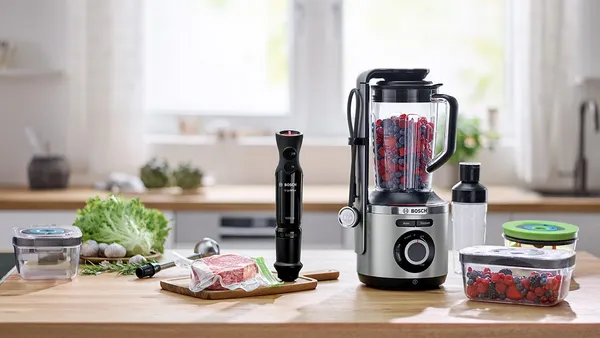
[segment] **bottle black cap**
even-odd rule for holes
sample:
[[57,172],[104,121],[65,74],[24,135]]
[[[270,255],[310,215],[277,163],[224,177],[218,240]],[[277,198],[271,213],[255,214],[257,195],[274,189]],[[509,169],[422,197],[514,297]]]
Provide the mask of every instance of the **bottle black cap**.
[[480,163],[461,162],[459,172],[460,181],[467,183],[475,183],[479,182],[480,176]]
[[461,181],[452,188],[452,201],[460,203],[487,203],[487,188],[479,183],[480,175],[480,163],[475,163],[461,162],[459,174]]

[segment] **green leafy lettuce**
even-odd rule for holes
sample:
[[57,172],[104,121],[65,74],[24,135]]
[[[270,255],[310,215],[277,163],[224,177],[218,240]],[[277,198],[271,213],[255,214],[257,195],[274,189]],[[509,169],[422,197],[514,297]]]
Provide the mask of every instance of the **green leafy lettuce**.
[[133,199],[125,199],[119,196],[109,195],[107,199],[102,199],[98,196],[88,199],[84,208],[77,211],[77,217],[73,225],[81,229],[83,234],[82,241],[91,239],[101,243],[119,243],[126,248],[128,257],[138,254],[148,255],[153,251],[164,252],[164,245],[170,230],[167,220],[160,210],[145,208],[139,198]]

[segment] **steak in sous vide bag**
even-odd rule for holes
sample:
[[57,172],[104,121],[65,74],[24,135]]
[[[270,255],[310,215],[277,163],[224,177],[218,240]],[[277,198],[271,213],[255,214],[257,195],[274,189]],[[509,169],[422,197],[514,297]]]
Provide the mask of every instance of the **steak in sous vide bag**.
[[202,258],[192,262],[190,269],[190,275],[191,279],[189,289],[195,292],[203,290],[228,290],[243,289],[246,291],[251,291],[261,286],[273,286],[281,284],[271,273],[264,262],[263,258],[251,258],[244,256],[233,254],[223,254]]

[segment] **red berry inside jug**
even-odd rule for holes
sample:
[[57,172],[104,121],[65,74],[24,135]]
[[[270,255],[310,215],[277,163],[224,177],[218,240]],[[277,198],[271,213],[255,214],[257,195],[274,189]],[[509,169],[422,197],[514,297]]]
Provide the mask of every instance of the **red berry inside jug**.
[[427,167],[433,155],[434,124],[422,116],[401,114],[390,118],[376,120],[372,125],[376,184],[379,190],[383,190],[395,192],[411,190],[426,191],[430,189]]

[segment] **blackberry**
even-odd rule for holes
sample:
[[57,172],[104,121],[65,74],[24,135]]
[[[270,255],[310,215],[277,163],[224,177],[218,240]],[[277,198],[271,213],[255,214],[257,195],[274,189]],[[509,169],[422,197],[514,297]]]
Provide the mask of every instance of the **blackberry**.
[[481,277],[482,276],[481,272],[474,270],[468,274],[471,274],[468,277],[475,280],[477,277]]
[[552,296],[552,291],[548,290],[547,290],[544,295],[544,296],[548,297],[548,298]]
[[533,288],[539,287],[541,282],[541,278],[540,276],[536,274],[536,275],[530,277],[530,283]]
[[489,299],[494,299],[498,297],[498,294],[495,287],[495,283],[490,283],[489,286],[488,290],[488,294],[487,294]]
[[540,297],[536,296],[534,300],[535,303],[540,303]]
[[520,278],[518,277],[514,277],[514,279],[513,279],[515,283],[516,284],[520,284]]
[[472,279],[468,279],[467,282],[468,285],[473,285],[474,284],[474,280]]
[[502,269],[497,272],[499,273],[503,273],[505,275],[512,275],[512,271],[509,269]]
[[500,300],[505,300],[506,298],[505,294],[499,294],[498,297]]

